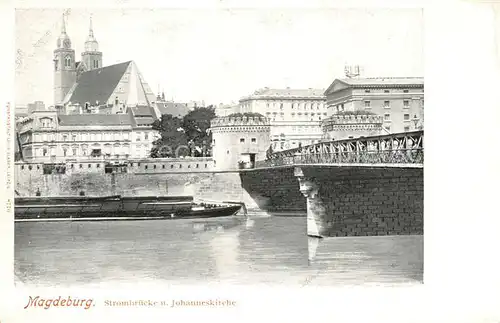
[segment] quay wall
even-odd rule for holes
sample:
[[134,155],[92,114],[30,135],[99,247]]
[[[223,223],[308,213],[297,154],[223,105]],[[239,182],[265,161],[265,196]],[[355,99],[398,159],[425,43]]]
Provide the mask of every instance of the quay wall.
[[16,167],[15,180],[15,188],[21,196],[35,196],[38,190],[42,196],[73,196],[78,195],[83,191],[86,196],[104,196],[108,195],[141,196],[186,195],[194,197],[195,201],[234,202],[243,202],[251,212],[262,214],[273,211],[305,211],[305,199],[298,191],[298,182],[293,176],[293,171],[282,169],[260,173],[261,179],[250,174],[248,176],[242,175],[243,171],[211,171],[181,172],[168,170],[151,172],[104,173],[103,166],[99,167],[94,164],[85,171],[73,171],[68,167],[65,174],[43,174],[42,170],[32,167],[32,169]]

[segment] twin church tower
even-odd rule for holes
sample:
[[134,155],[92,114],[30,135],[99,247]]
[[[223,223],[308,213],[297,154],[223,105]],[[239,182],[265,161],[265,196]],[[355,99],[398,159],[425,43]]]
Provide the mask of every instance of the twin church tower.
[[57,47],[54,51],[54,106],[62,106],[65,97],[76,83],[81,73],[103,67],[102,60],[102,52],[99,51],[98,43],[94,36],[91,17],[90,20],[89,33],[84,45],[84,50],[81,55],[81,61],[77,62],[75,58],[75,51],[71,45],[71,41],[66,31],[66,26],[63,14],[61,33],[57,41]]

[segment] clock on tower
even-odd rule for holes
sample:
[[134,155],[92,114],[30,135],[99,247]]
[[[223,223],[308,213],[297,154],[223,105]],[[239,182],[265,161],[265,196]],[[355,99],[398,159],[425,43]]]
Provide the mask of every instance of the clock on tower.
[[64,48],[68,48],[68,50],[71,46],[71,43],[69,39],[64,39],[63,44]]

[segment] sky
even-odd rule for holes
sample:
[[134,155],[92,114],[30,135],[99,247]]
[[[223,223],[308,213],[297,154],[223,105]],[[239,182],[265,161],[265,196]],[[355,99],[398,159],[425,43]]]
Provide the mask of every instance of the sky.
[[[103,66],[134,60],[144,78],[154,92],[163,91],[168,99],[173,99],[179,102],[204,101],[208,104],[231,103],[263,87],[280,88],[327,88],[335,78],[343,78],[345,64],[361,65],[364,76],[424,76],[423,29],[423,9],[310,9],[304,8],[254,9],[99,9],[72,8],[67,16],[66,29],[79,61],[88,32],[90,15],[92,17],[94,33],[103,54]],[[61,29],[63,9],[16,9],[16,104],[23,105],[39,99],[47,105],[53,105],[53,53]]]

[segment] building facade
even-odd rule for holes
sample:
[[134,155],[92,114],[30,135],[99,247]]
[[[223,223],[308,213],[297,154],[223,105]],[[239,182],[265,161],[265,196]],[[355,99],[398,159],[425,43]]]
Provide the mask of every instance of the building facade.
[[144,116],[146,110],[151,109],[147,107],[139,107],[134,109],[130,107],[125,114],[85,114],[59,115],[57,110],[53,108],[35,111],[31,115],[20,120],[17,124],[18,139],[23,161],[33,163],[49,163],[73,161],[100,160],[112,159],[117,160],[124,160],[148,157],[152,147],[152,142],[158,138],[159,133],[151,128],[151,124],[155,119],[150,115]]
[[261,114],[270,120],[270,133],[273,150],[276,151],[294,148],[300,145],[306,145],[318,142],[322,139],[321,121],[327,117],[326,103],[323,89],[275,89],[265,88],[256,91],[252,94],[239,100],[239,108],[241,113],[249,112]]
[[344,114],[354,113],[360,115],[364,114],[381,116],[384,133],[397,133],[423,129],[424,89],[424,78],[398,77],[396,78],[357,78],[335,79],[325,93],[327,108],[327,113],[329,118]]

